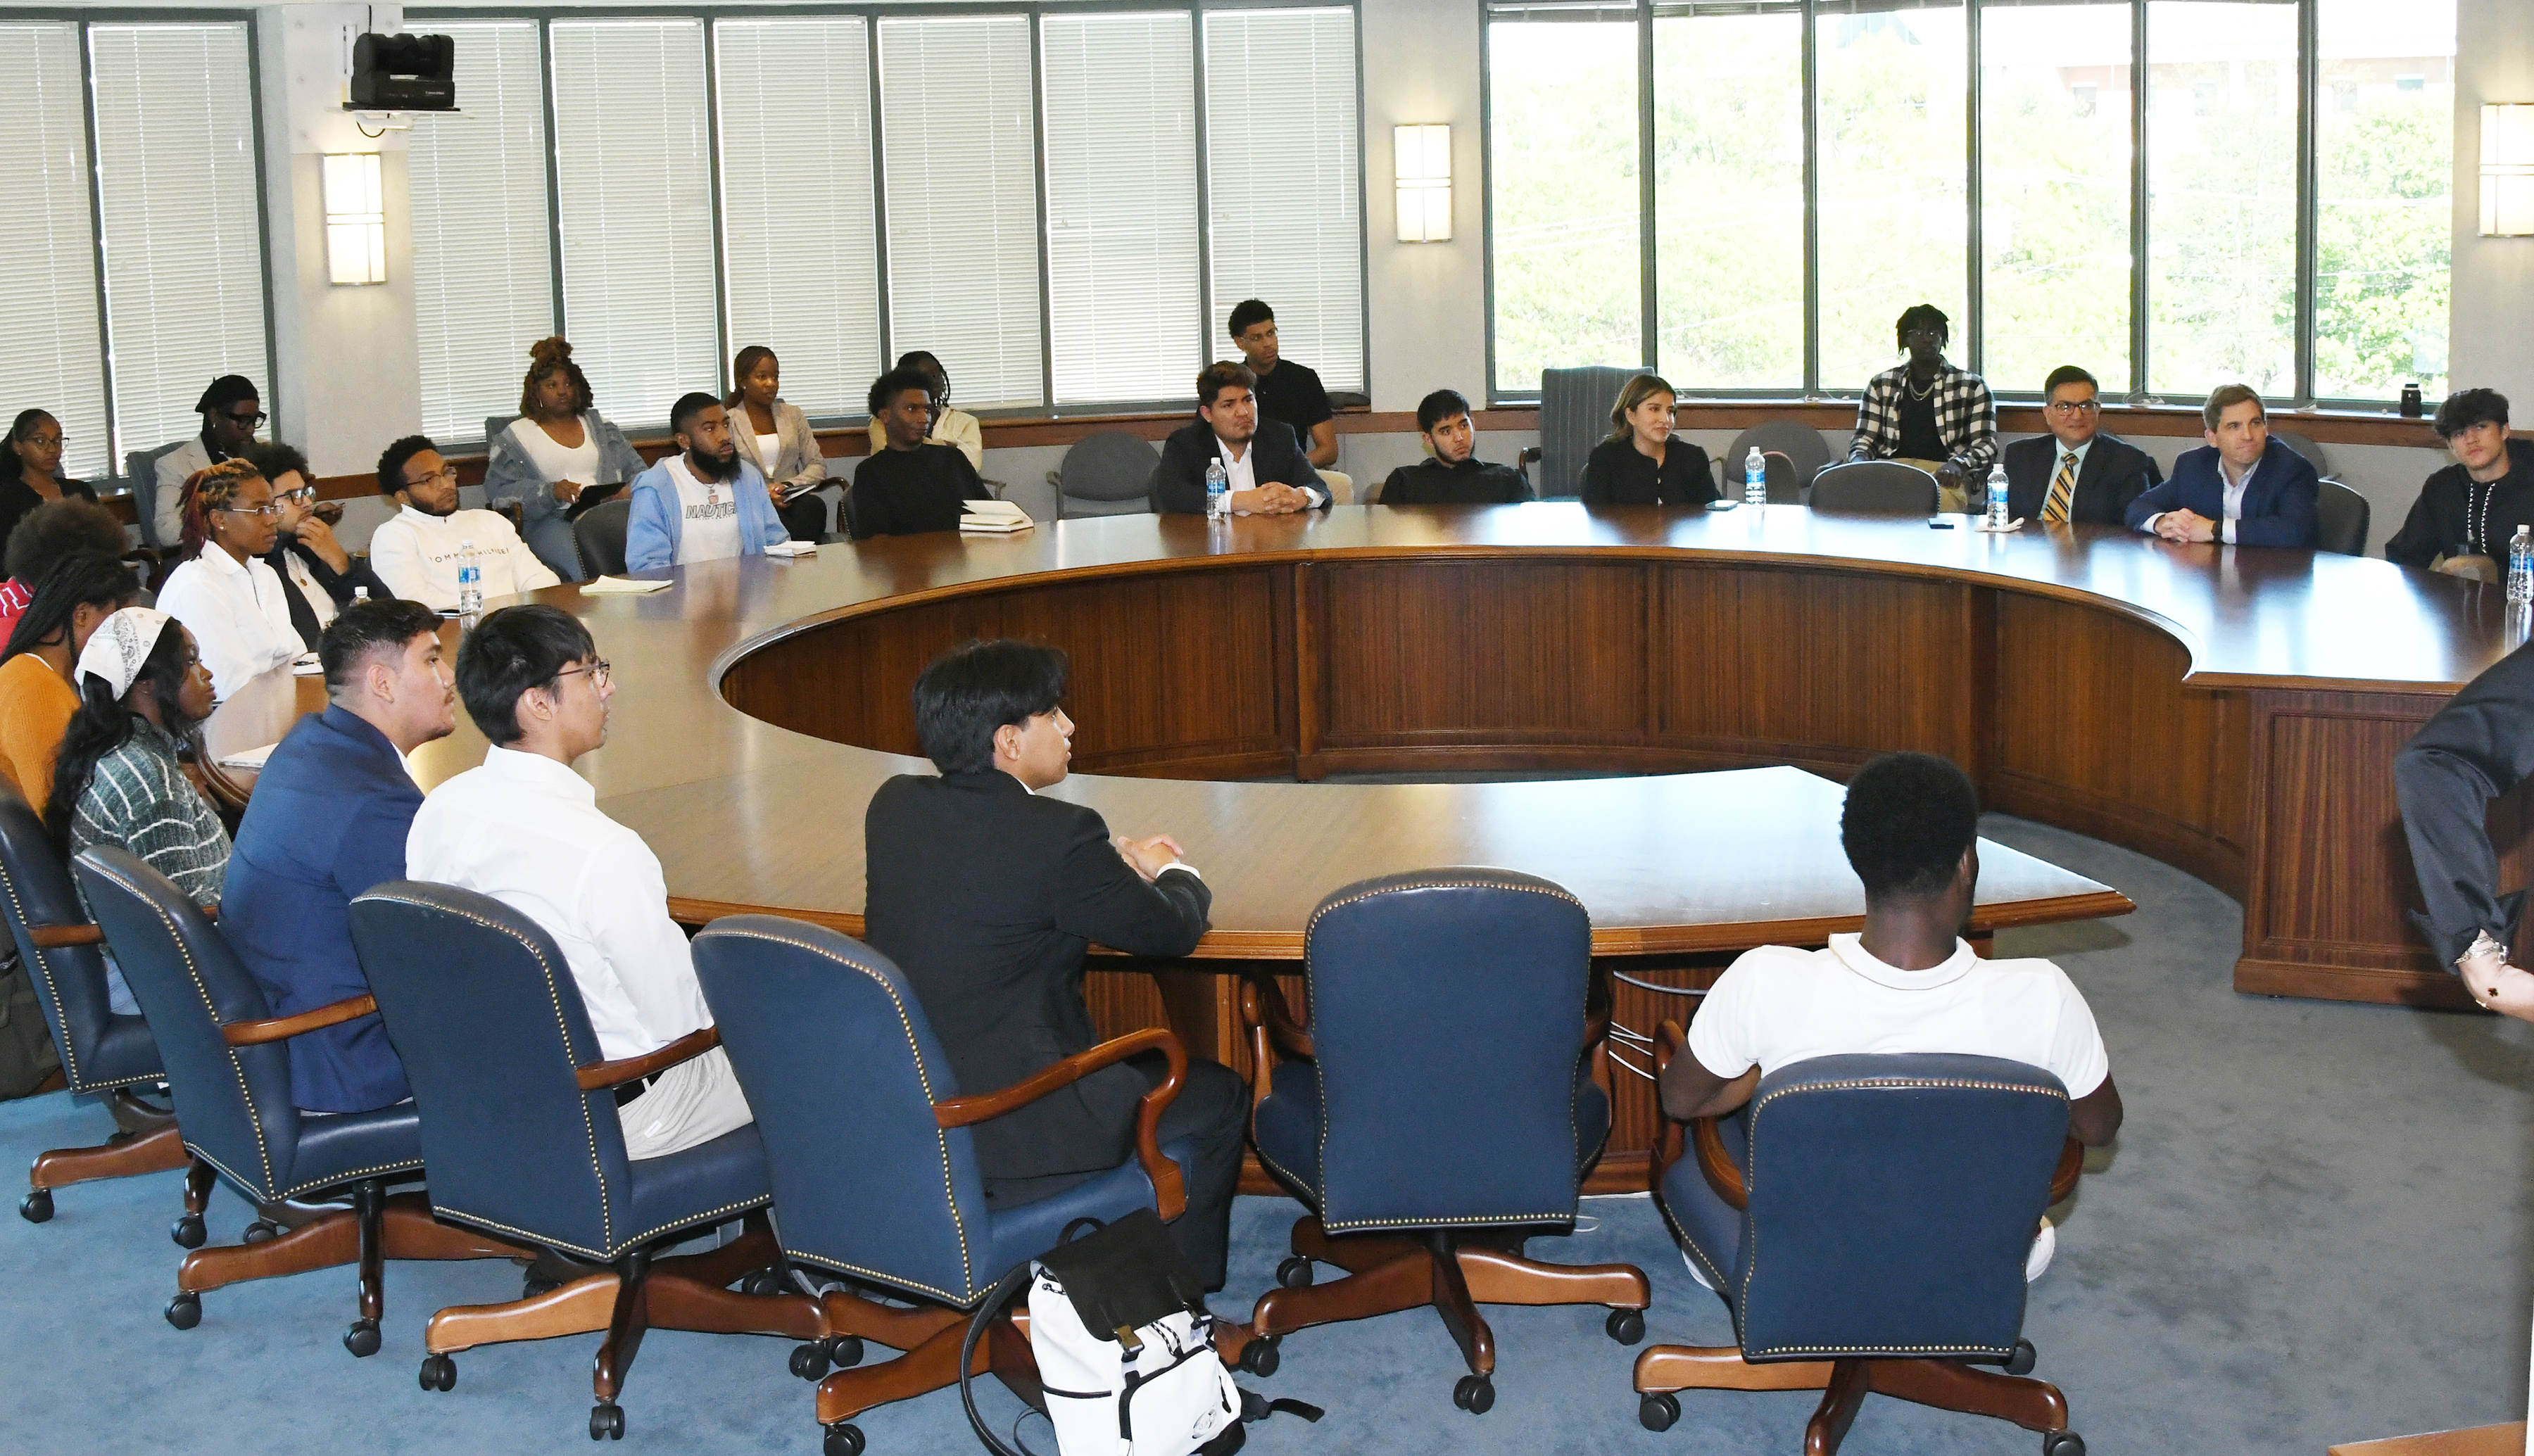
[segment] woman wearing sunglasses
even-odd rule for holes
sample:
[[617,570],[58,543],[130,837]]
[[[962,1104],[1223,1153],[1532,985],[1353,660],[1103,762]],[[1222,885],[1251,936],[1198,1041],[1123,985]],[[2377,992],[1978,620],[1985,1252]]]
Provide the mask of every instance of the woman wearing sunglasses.
[[156,598],[158,608],[191,629],[219,699],[226,700],[261,673],[288,667],[306,648],[292,624],[286,584],[265,560],[276,544],[281,507],[273,501],[272,486],[250,461],[239,457],[199,471],[187,482],[182,530],[182,558]]

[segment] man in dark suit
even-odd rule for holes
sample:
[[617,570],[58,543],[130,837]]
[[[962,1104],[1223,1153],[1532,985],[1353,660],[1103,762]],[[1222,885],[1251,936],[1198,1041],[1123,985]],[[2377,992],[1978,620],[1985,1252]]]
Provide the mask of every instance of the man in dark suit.
[[1206,510],[1205,474],[1209,464],[1220,459],[1226,468],[1233,512],[1253,515],[1281,515],[1327,507],[1332,497],[1300,448],[1292,428],[1280,421],[1261,417],[1255,394],[1256,378],[1244,364],[1221,360],[1206,367],[1197,378],[1198,419],[1169,436],[1150,481],[1149,492],[1154,512],[1203,515]]
[[2204,447],[2179,456],[2172,477],[2132,501],[2125,517],[2131,527],[2171,541],[2315,548],[2319,479],[2313,465],[2293,450],[2268,436],[2264,404],[2257,393],[2243,384],[2220,385],[2202,407]]
[[[1099,1043],[1081,989],[1088,942],[1132,954],[1168,958],[1189,954],[1206,930],[1210,891],[1168,835],[1115,839],[1094,810],[1037,794],[1066,777],[1072,723],[1059,706],[1069,676],[1062,652],[1019,641],[972,642],[937,659],[919,677],[914,696],[919,738],[940,774],[894,776],[875,793],[867,814],[867,940],[907,974],[965,1095],[999,1091]],[[1157,1052],[1132,1059],[974,1128],[975,1149],[989,1199],[1014,1205],[1043,1198],[1129,1158],[1140,1098],[1168,1072]],[[1160,1142],[1194,1141],[1193,1166],[1182,1167],[1187,1209],[1172,1227],[1175,1240],[1211,1290],[1224,1284],[1231,1201],[1237,1182],[1248,1099],[1237,1075],[1213,1061],[1195,1060],[1158,1127]]]
[[2143,452],[2099,430],[2100,408],[2096,380],[2080,366],[2067,365],[2054,370],[2046,381],[2044,415],[2049,435],[2009,444],[2002,455],[2009,477],[2010,517],[2050,523],[2123,524],[2129,505],[2163,479],[2159,465]]

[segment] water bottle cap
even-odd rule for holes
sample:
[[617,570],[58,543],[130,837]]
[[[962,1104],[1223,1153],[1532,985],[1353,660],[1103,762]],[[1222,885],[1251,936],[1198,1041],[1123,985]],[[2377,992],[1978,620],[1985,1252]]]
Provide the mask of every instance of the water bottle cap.
[[474,549],[474,543],[469,539],[461,539],[461,550],[470,550]]

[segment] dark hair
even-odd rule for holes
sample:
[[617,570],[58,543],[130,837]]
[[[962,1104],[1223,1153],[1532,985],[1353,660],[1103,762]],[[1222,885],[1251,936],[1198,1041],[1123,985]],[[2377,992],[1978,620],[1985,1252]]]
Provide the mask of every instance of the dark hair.
[[929,394],[936,412],[947,405],[950,394],[950,384],[946,369],[935,354],[927,350],[912,350],[901,354],[893,367],[900,370],[913,369],[928,373],[928,390],[932,381],[938,380],[938,390]]
[[437,635],[442,620],[436,611],[422,603],[396,598],[357,600],[343,608],[325,629],[318,647],[328,693],[339,693],[374,654],[386,647],[400,652],[414,637],[426,633]]
[[1261,322],[1272,322],[1275,316],[1271,307],[1262,300],[1251,298],[1237,304],[1229,315],[1228,328],[1230,336],[1237,339],[1250,328]]
[[226,508],[245,484],[266,479],[250,459],[234,457],[195,472],[185,483],[181,513],[180,561],[198,557],[210,539],[210,516]]
[[6,576],[31,586],[51,566],[74,551],[91,551],[117,557],[128,548],[125,528],[103,505],[83,498],[67,496],[30,510],[9,535],[0,567]]
[[1431,393],[1421,399],[1417,411],[1418,430],[1421,433],[1429,433],[1438,425],[1456,416],[1470,414],[1471,407],[1467,398],[1458,392],[1448,389],[1441,389]]
[[905,391],[913,390],[924,394],[929,403],[934,402],[931,380],[919,370],[902,363],[877,377],[871,387],[867,401],[869,414],[875,419],[881,416]]
[[731,387],[727,395],[721,402],[728,408],[737,408],[744,396],[744,384],[758,362],[775,357],[774,351],[763,345],[744,346],[735,357],[732,368]]
[[2488,388],[2474,388],[2450,394],[2440,405],[2434,418],[2434,427],[2440,438],[2449,440],[2475,425],[2495,423],[2504,431],[2508,423],[2508,400],[2496,391]]
[[2099,394],[2100,389],[2095,377],[2082,367],[2071,364],[2061,366],[2050,373],[2046,380],[2043,394],[2045,403],[2053,396],[2058,389],[2069,384],[2082,383],[2092,389]]
[[1948,886],[1962,856],[1976,839],[1978,808],[1975,790],[1964,772],[1948,758],[1919,753],[1893,753],[1869,760],[1849,782],[1840,822],[1842,847],[1864,887],[1869,906],[1889,898],[1913,898],[1935,893]]
[[2202,410],[2205,430],[2213,433],[2218,427],[2226,410],[2243,402],[2253,402],[2261,411],[2261,417],[2266,420],[2266,407],[2258,392],[2251,387],[2241,383],[2232,383],[2219,386],[2211,392]]
[[676,401],[671,414],[672,434],[688,432],[689,425],[705,409],[723,406],[722,401],[711,394],[700,392],[689,392]]
[[112,554],[79,549],[60,559],[49,568],[0,651],[0,664],[43,644],[58,636],[67,643],[70,625],[78,607],[90,604],[110,612],[132,603],[140,591],[137,575]]
[[993,766],[994,735],[1000,726],[1024,724],[1031,717],[1054,710],[1068,689],[1069,661],[1061,649],[1014,639],[973,640],[935,659],[918,678],[913,693],[917,727],[922,750],[942,773],[985,771]]
[[501,608],[486,616],[461,641],[455,665],[455,686],[473,723],[493,744],[507,746],[522,737],[515,710],[519,697],[532,688],[553,688],[563,670],[593,655],[594,641],[580,621],[556,607],[541,603]]
[[532,362],[524,378],[519,414],[532,418],[536,411],[538,387],[544,379],[559,371],[572,381],[574,391],[573,408],[575,413],[584,413],[594,408],[594,396],[585,375],[572,357],[572,345],[561,336],[551,336],[531,345],[529,352]]
[[1920,327],[1931,327],[1938,332],[1941,345],[1950,341],[1950,319],[1934,305],[1922,303],[1909,308],[1900,315],[1896,326],[1896,334],[1899,345],[1904,351],[1907,347],[1907,335]]
[[21,412],[13,422],[6,439],[6,452],[10,478],[14,478],[25,468],[16,454],[15,443],[28,437],[37,420],[56,419],[50,412],[40,408],[30,408]]
[[314,485],[315,479],[307,458],[302,452],[291,446],[277,441],[255,444],[242,454],[270,483],[283,475],[295,472],[302,476],[303,482]]
[[1255,392],[1257,377],[1243,362],[1236,361],[1216,361],[1202,369],[1195,382],[1199,408],[1212,407],[1223,390],[1236,386]]
[[108,682],[92,674],[79,674],[76,686],[82,702],[66,729],[56,758],[52,793],[45,812],[45,827],[59,850],[69,853],[71,819],[99,760],[128,743],[141,716],[129,706],[130,699],[146,686],[153,693],[165,729],[181,742],[191,741],[198,722],[184,718],[180,693],[191,667],[183,624],[172,618],[165,622],[130,691],[122,698],[113,697]]
[[426,436],[412,435],[395,440],[383,453],[378,461],[378,479],[382,496],[392,498],[397,492],[409,488],[401,473],[413,456],[423,452],[437,450],[434,442]]

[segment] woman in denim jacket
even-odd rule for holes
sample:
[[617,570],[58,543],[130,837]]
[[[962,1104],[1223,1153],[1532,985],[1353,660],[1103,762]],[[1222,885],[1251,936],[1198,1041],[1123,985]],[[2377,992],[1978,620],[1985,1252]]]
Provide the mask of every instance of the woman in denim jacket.
[[488,503],[496,509],[514,504],[521,511],[520,533],[535,554],[568,582],[585,578],[573,534],[571,506],[591,487],[627,485],[645,467],[619,429],[596,412],[588,380],[571,357],[572,345],[562,337],[549,337],[530,347],[531,366],[524,379],[519,418],[491,441],[485,480]]

